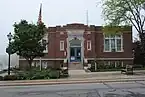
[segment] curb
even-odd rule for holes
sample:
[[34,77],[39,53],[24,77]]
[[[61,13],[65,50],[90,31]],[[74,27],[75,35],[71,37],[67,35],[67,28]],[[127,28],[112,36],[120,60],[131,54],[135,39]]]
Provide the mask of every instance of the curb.
[[1,84],[0,86],[28,86],[41,85],[52,85],[65,84],[79,84],[92,83],[103,83],[116,82],[128,82],[141,81],[145,81],[145,80],[141,79],[137,80],[139,79],[135,79],[129,80],[130,79],[126,80],[119,80],[115,79],[117,80],[97,80],[83,81],[64,81],[60,82],[62,81],[54,82],[46,82],[32,83],[17,83],[5,84]]
[[43,83],[47,82],[51,83],[52,82],[63,82],[76,81],[88,81],[97,80],[95,81],[100,80],[104,80],[102,81],[109,80],[131,80],[135,79],[133,80],[141,79],[145,79],[145,77],[139,77],[131,78],[133,77],[127,78],[124,77],[124,78],[117,77],[119,78],[85,78],[77,79],[79,78],[71,79],[67,78],[69,79],[53,79],[39,80],[21,80],[7,81],[0,81],[0,83],[8,84],[12,83],[10,84],[15,83],[19,84],[20,82],[20,84],[23,83],[42,83],[43,81]]

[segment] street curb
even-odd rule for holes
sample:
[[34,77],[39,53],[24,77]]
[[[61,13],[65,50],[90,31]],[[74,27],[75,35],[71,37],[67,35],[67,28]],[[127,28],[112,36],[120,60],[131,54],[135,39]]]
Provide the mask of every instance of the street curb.
[[1,84],[0,86],[28,86],[41,85],[52,85],[65,84],[79,84],[92,83],[103,83],[116,82],[128,82],[141,81],[145,81],[145,80],[140,80],[135,79],[131,80],[97,80],[83,81],[72,81],[58,82],[47,82],[33,83],[21,83],[17,84],[19,83],[7,84]]
[[145,77],[139,77],[133,78],[129,77],[131,78],[87,78],[77,79],[79,78],[75,79],[77,78],[73,79],[68,79],[70,78],[62,79],[53,79],[39,80],[21,80],[7,81],[0,81],[0,83],[6,83],[4,84],[14,83],[18,83],[16,84],[21,83],[36,83],[47,82],[51,82],[49,83],[54,82],[64,82],[68,81],[66,82],[71,81],[83,81],[87,80],[85,81],[98,80],[104,80],[102,81],[107,80],[133,80],[134,78],[134,80],[138,79],[142,78],[140,79],[145,79]]

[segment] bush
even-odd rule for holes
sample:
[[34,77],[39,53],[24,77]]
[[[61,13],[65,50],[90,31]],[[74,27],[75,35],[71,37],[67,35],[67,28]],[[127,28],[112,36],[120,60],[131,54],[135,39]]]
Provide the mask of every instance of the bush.
[[[60,69],[55,70],[57,69],[47,69],[49,70],[42,69],[40,72],[39,68],[35,68],[30,71],[18,72],[16,74],[18,80],[29,80],[44,79],[49,79],[49,78],[53,79],[60,78]],[[69,76],[68,75],[68,72],[64,71],[62,76],[65,77]]]
[[16,74],[18,80],[26,80],[26,76],[22,73],[17,73],[19,74]]
[[3,76],[0,76],[0,81],[3,81]]
[[5,77],[4,75],[4,80],[17,80],[17,76],[15,75],[6,75]]
[[60,74],[58,70],[51,70],[49,73],[49,78],[56,79],[60,77]]
[[44,70],[40,71],[39,69],[32,69],[31,71],[19,72],[16,73],[17,79],[22,80],[30,80],[43,79],[49,79],[49,74],[50,70]]

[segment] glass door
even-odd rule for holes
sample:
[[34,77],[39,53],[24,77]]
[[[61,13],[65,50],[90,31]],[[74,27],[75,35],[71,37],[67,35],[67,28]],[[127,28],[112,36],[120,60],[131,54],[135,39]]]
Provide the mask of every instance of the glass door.
[[81,60],[81,47],[70,47],[70,62],[80,62]]
[[81,61],[81,47],[77,47],[76,50],[76,61],[79,62]]

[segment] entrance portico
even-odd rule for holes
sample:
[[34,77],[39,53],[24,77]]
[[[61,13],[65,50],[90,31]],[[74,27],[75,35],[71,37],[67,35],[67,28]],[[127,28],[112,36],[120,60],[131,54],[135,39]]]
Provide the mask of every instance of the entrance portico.
[[76,66],[76,68],[76,69],[80,69],[78,68],[77,67],[79,67],[83,68],[83,64],[84,54],[84,37],[83,39],[84,30],[70,30],[66,31],[68,32],[67,47],[67,54],[68,64],[69,66],[67,67],[73,67],[69,65],[73,65],[73,63],[78,63],[75,65],[80,65],[81,66]]

